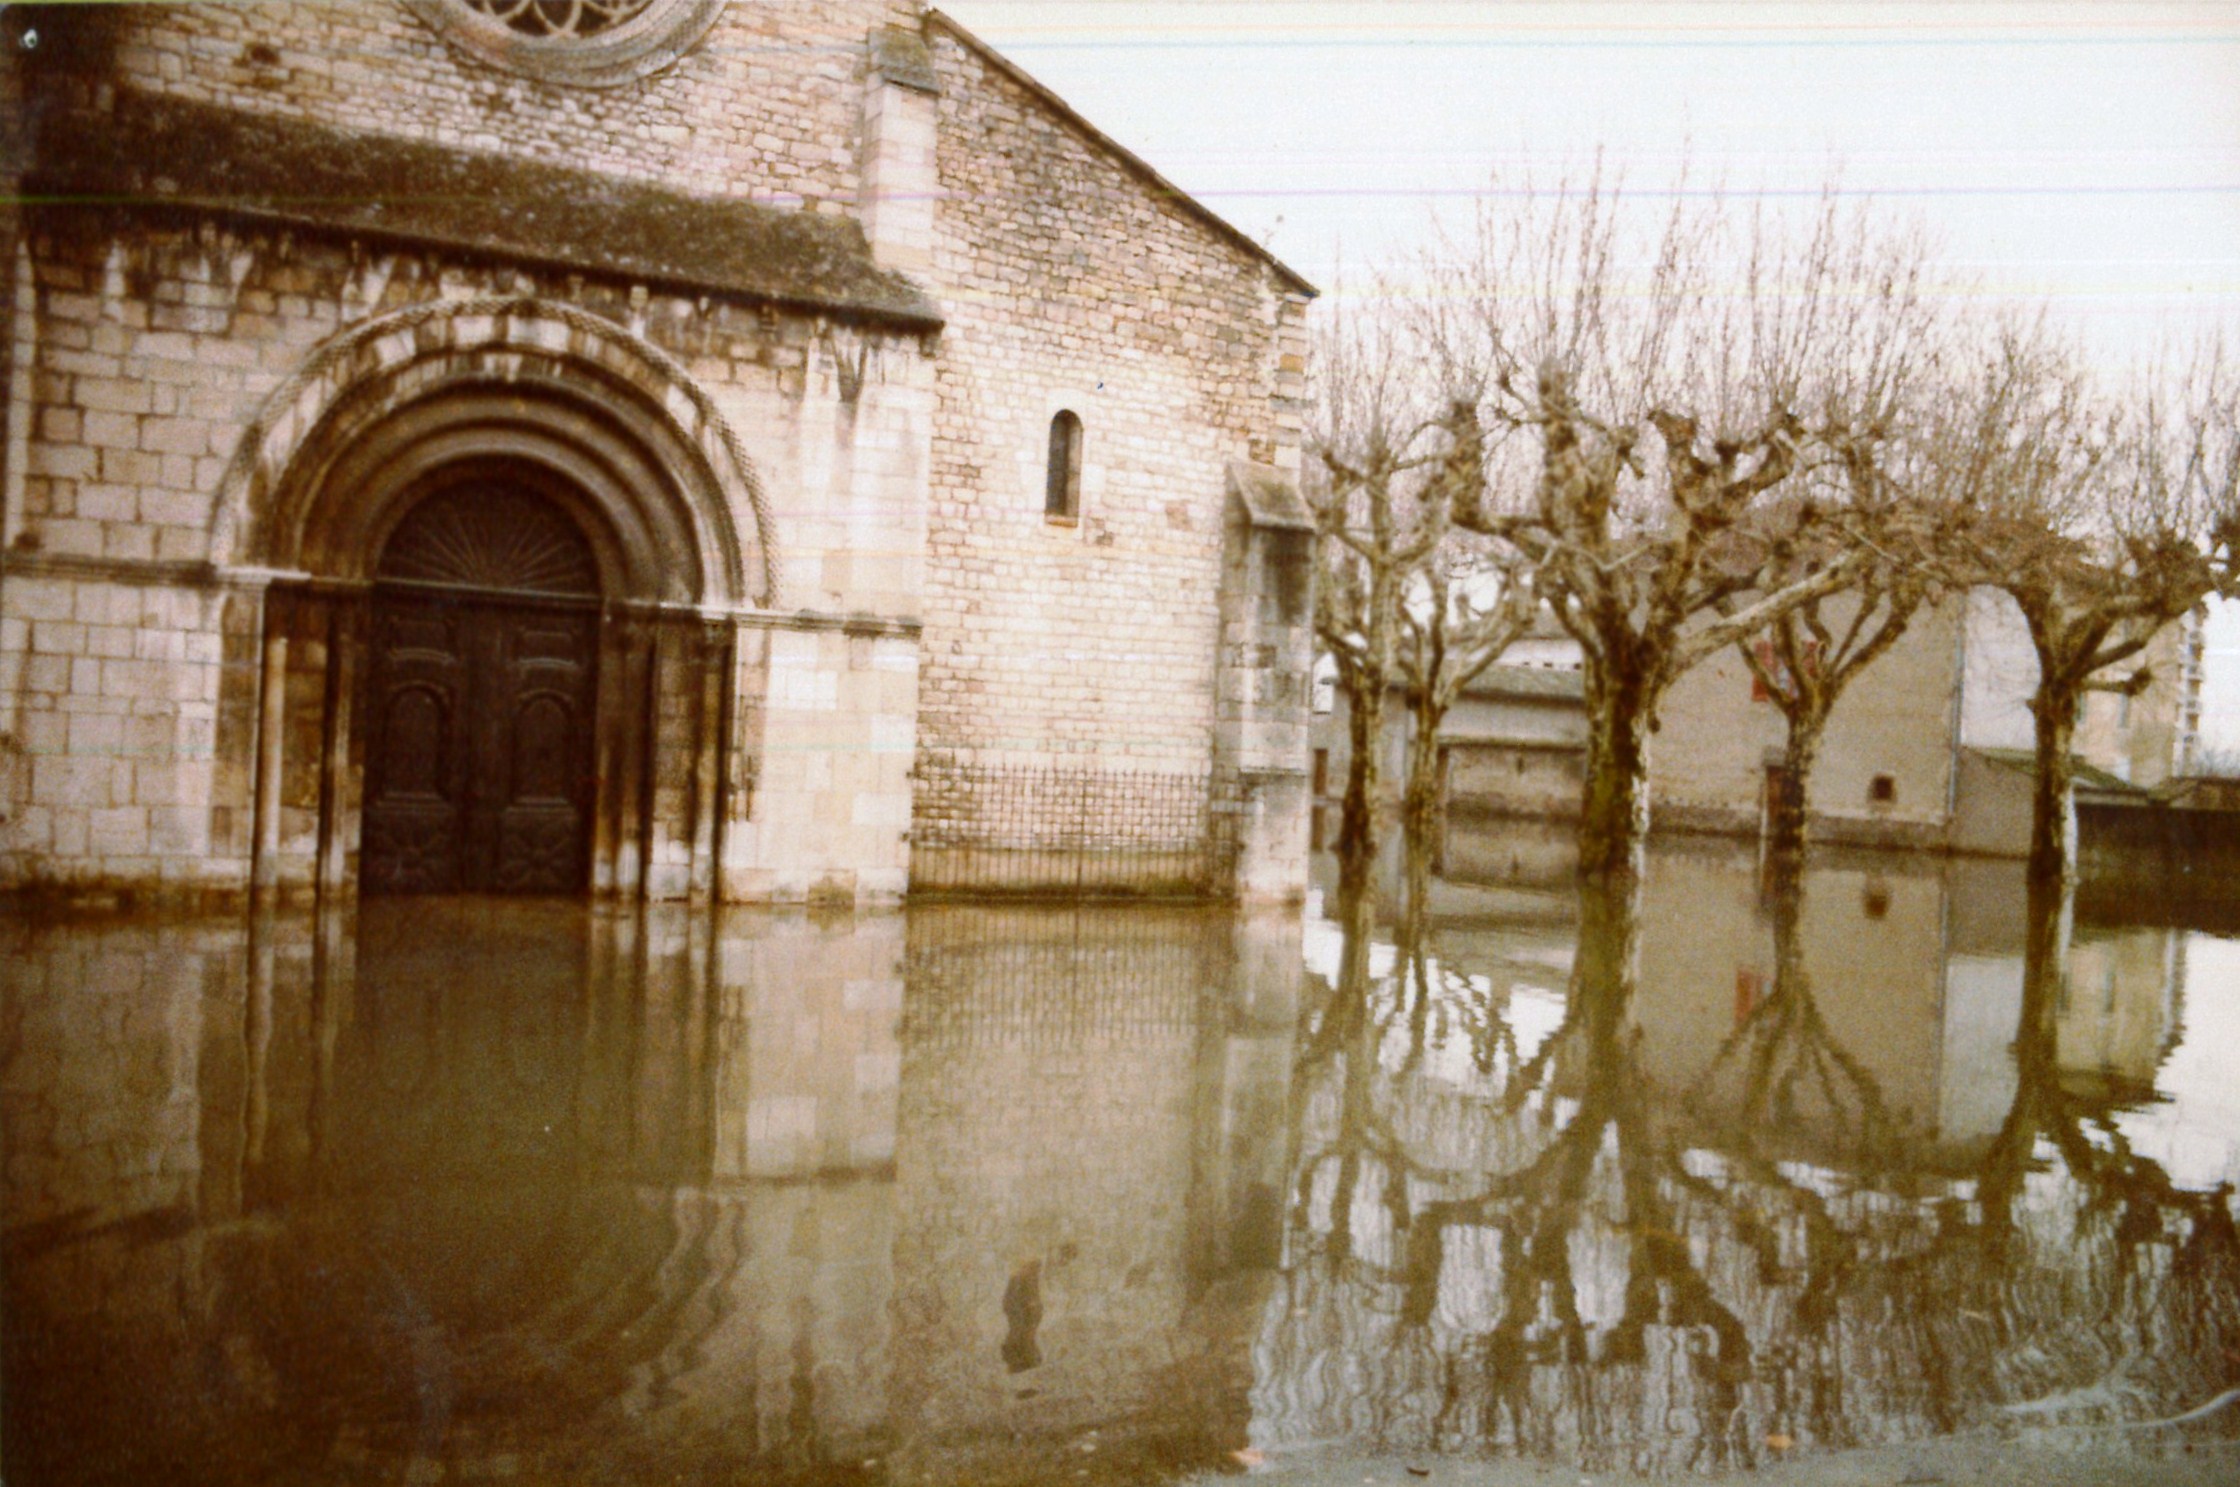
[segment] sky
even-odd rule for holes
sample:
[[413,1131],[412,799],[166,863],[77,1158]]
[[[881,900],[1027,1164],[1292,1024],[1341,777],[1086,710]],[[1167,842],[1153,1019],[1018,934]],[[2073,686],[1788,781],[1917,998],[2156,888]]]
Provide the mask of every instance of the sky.
[[1227,2],[1220,0],[953,0],[944,8],[1058,93],[1100,128],[1328,290],[1425,241],[1431,211],[1463,209],[1499,173],[1558,172],[1598,153],[1647,190],[1668,182],[1684,157],[1695,179],[1812,195],[1832,178],[1928,222],[1950,264],[1997,292],[2050,296],[2081,320],[2137,328],[2163,316],[2240,312],[2240,4],[1670,4]]
[[[1326,0],[945,0],[944,10],[1039,79],[1098,127],[1333,295],[1365,292],[1374,273],[1434,241],[1433,213],[1458,219],[1496,177],[1552,176],[1600,157],[1649,197],[1687,163],[1690,179],[1811,199],[1831,180],[1922,221],[1957,279],[1990,295],[2046,300],[2113,366],[2210,320],[2240,330],[2240,2],[1805,4],[1776,0],[1607,4],[1597,0],[1343,3]],[[2240,752],[2240,608],[2211,617],[2204,741]]]

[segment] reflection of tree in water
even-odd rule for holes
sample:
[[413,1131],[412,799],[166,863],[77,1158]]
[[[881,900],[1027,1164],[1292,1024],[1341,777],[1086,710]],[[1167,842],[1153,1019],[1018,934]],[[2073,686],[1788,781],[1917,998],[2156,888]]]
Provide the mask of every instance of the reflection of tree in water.
[[[2158,1164],[2133,1152],[2106,1102],[2071,1090],[2061,1078],[2055,1020],[2069,959],[2074,882],[2036,879],[2030,884],[2022,999],[2014,1047],[2018,1088],[2008,1114],[1979,1165],[1966,1223],[1945,1237],[1945,1248],[1960,1252],[1961,1297],[2007,1331],[2021,1315],[2052,1318],[2025,1357],[2001,1360],[2003,1392],[2091,1419],[2178,1410],[2231,1381],[2231,1361],[2240,1331],[2240,1262],[2228,1187],[2209,1193],[2181,1192]],[[2062,1316],[2098,1320],[2098,1326],[2061,1328]],[[2090,1262],[2059,1264],[2066,1253]]]
[[[1776,981],[1691,1089],[1657,1087],[1633,1015],[1640,915],[1634,884],[1582,884],[1579,946],[1560,1024],[1536,1040],[1440,964],[1420,913],[1398,915],[1393,977],[1370,977],[1366,919],[1353,915],[1337,989],[1312,1026],[1294,1097],[1298,1139],[1286,1272],[1263,1320],[1255,1430],[1262,1447],[1342,1435],[1389,1448],[1497,1449],[1653,1470],[1754,1462],[1783,1449],[1903,1440],[1987,1420],[2078,1425],[2170,1415],[2219,1391],[2240,1326],[2240,1252],[2224,1195],[2187,1195],[2116,1139],[2108,1113],[2060,1085],[2048,990],[2060,973],[2060,938],[2033,934],[2012,1112],[1969,1176],[1938,1171],[1822,1017],[1797,946],[1798,884],[1775,896]],[[1452,1003],[1443,1041],[1432,1002]]]
[[1771,932],[1774,970],[1770,987],[1741,1017],[1685,1098],[1690,1117],[1707,1131],[1723,1134],[1726,1153],[1765,1181],[1785,1184],[1775,1160],[1791,1135],[1809,1128],[1819,1150],[1858,1170],[1882,1173],[1898,1159],[1909,1132],[1898,1127],[1872,1074],[1836,1040],[1822,1012],[1805,959],[1803,930],[1808,879],[1800,861],[1778,855],[1766,864],[1764,905]]

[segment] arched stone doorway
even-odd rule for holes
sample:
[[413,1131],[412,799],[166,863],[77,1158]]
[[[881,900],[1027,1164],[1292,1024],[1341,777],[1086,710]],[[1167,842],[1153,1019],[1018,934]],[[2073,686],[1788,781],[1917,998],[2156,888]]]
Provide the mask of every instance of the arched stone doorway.
[[453,470],[406,512],[389,535],[374,572],[363,710],[366,730],[360,883],[368,894],[465,892],[568,893],[587,887],[592,819],[601,577],[592,547],[574,520],[538,487],[533,471],[502,468]]
[[355,327],[319,349],[272,394],[226,472],[211,549],[264,581],[253,706],[253,881],[261,891],[345,899],[359,892],[580,892],[695,898],[715,896],[730,840],[751,820],[777,563],[760,482],[716,407],[671,360],[612,324],[562,305],[498,299],[414,307]]

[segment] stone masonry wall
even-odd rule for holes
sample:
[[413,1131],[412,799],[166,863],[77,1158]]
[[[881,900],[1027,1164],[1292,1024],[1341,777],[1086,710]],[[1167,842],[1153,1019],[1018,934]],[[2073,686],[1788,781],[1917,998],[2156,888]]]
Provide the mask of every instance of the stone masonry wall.
[[[600,172],[679,189],[855,213],[879,86],[901,122],[927,93],[875,82],[867,61],[877,27],[923,29],[940,85],[930,266],[919,270],[949,323],[939,341],[589,275],[153,209],[48,207],[29,214],[19,277],[6,500],[0,522],[0,882],[89,884],[150,876],[245,883],[263,579],[252,572],[262,512],[217,508],[264,401],[322,347],[388,311],[479,296],[531,296],[603,318],[673,358],[739,438],[770,501],[782,611],[811,610],[818,639],[739,639],[739,707],[772,742],[736,798],[794,802],[762,828],[730,834],[719,865],[726,892],[898,891],[906,872],[907,756],[968,765],[1078,761],[1189,773],[1215,765],[1224,469],[1234,459],[1296,469],[1307,294],[946,23],[901,0],[833,6],[731,6],[687,56],[649,78],[609,90],[553,87],[464,57],[402,3],[333,5],[146,5],[72,18],[51,96],[97,110],[134,91]],[[1041,504],[1047,428],[1062,407],[1086,427],[1080,520],[1047,522]],[[911,199],[918,146],[899,132],[889,145],[899,203]],[[914,250],[921,226],[900,220],[879,252]],[[72,713],[167,720],[131,724],[60,721]],[[757,522],[741,509],[731,520],[751,544]],[[387,366],[372,343],[352,365]]]
[[2137,696],[2129,698],[2107,690],[2086,694],[2076,742],[2077,753],[2089,762],[2135,784],[2151,788],[2188,769],[2197,743],[2201,621],[2197,613],[2163,627],[2136,658],[2107,669],[2106,679],[2120,682],[2143,668],[2151,678]]
[[[926,28],[940,80],[933,287],[946,312],[931,479],[921,751],[965,763],[1042,763],[1085,756],[1113,765],[1203,768],[1213,749],[1225,465],[1237,458],[1296,465],[1297,422],[1277,398],[1303,365],[1302,310],[1270,267],[1185,212],[938,20]],[[1084,428],[1078,523],[1048,520],[1044,507],[1048,428],[1060,409],[1077,413]]]
[[[2147,788],[2159,784],[2189,764],[2198,723],[2199,693],[2198,657],[2199,617],[2195,614],[2166,625],[2137,657],[2106,669],[2099,679],[2120,682],[2144,667],[2151,681],[2129,704],[2112,692],[2087,693],[2075,742],[2076,754],[2089,764]],[[2030,751],[2035,749],[2035,724],[2028,703],[2039,681],[2036,653],[2018,605],[2001,590],[1979,586],[1961,600],[1967,645],[1959,741],[1968,748]]]
[[839,0],[816,4],[732,4],[702,41],[674,64],[641,81],[610,89],[559,88],[464,57],[397,0],[352,0],[348,3],[138,5],[119,8],[113,60],[125,86],[271,115],[494,152],[668,185],[703,195],[740,196],[825,211],[852,211],[857,186],[866,33],[875,25],[914,20],[912,0]]
[[[430,251],[368,251],[362,244],[218,227],[174,225],[53,214],[34,233],[36,370],[30,384],[36,414],[21,510],[8,512],[11,549],[77,557],[192,562],[208,559],[219,481],[261,401],[322,342],[349,326],[409,305],[490,294],[531,294],[585,308],[675,357],[725,414],[747,447],[772,501],[788,599],[795,605],[908,615],[917,565],[896,553],[895,527],[908,528],[916,451],[911,445],[932,378],[913,340],[839,329],[813,319],[568,275],[454,261]],[[753,539],[753,513],[732,513],[744,539]]]
[[[246,734],[220,735],[226,713],[253,706],[257,593],[222,585],[207,569],[227,465],[267,396],[320,345],[349,326],[408,304],[523,292],[588,308],[677,358],[738,432],[772,500],[783,602],[790,607],[881,618],[889,635],[904,635],[918,605],[917,491],[932,372],[914,340],[562,275],[448,261],[431,252],[370,252],[357,243],[73,212],[48,214],[31,233],[30,374],[17,380],[29,438],[10,457],[22,474],[4,518],[8,571],[0,607],[0,880],[239,882],[247,828]],[[899,891],[907,783],[897,762],[912,702],[890,683],[865,683],[877,696],[803,696],[789,746],[856,752],[884,781],[880,891]],[[220,696],[226,664],[242,668],[247,694]],[[315,807],[317,786],[301,782],[284,806]],[[786,729],[787,692],[763,710],[770,725]],[[872,670],[834,633],[843,669]],[[754,541],[754,513],[731,513],[744,541]],[[844,859],[830,844],[808,856]]]
[[245,793],[223,781],[216,747],[231,595],[221,591],[11,573],[0,591],[0,731],[7,739],[0,805],[0,881],[127,882],[183,888],[238,879],[246,838]]

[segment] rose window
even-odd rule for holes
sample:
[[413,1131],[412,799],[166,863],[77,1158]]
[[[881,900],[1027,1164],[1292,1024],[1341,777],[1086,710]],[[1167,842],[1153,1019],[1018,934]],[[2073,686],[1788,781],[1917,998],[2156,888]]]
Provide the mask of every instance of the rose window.
[[651,0],[467,0],[471,6],[528,36],[574,38],[595,36],[626,21],[647,8]]
[[728,0],[401,0],[456,49],[483,64],[565,86],[612,88],[628,85],[663,70],[693,48],[721,18]]

